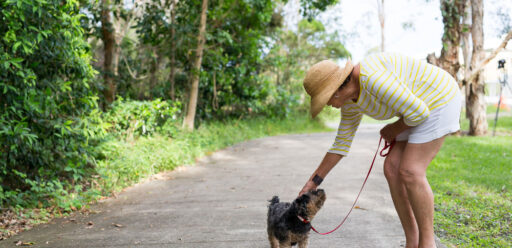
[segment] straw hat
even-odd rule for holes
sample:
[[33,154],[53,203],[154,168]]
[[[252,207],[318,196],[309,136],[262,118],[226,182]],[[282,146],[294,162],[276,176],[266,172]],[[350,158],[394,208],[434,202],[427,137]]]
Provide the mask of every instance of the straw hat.
[[342,68],[332,61],[328,60],[324,60],[313,65],[307,72],[303,82],[303,85],[306,91],[311,97],[311,106],[310,111],[313,119],[321,112],[321,111],[335,92],[342,84],[352,71],[353,66],[350,60],[347,61],[345,67]]

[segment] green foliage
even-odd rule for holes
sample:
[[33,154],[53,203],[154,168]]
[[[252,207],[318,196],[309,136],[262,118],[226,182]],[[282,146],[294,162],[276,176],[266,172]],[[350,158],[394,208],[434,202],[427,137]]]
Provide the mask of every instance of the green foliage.
[[98,164],[97,189],[107,195],[162,171],[170,170],[180,165],[193,164],[197,158],[205,155],[211,152],[239,142],[264,136],[291,133],[300,133],[316,131],[328,131],[322,124],[315,120],[311,120],[305,112],[298,115],[291,115],[287,119],[275,118],[266,118],[234,119],[222,121],[204,122],[195,132],[185,132],[180,130],[174,138],[156,134],[152,136],[142,137],[131,142],[110,139],[97,148],[102,154]]
[[326,59],[330,59],[336,61],[350,56],[350,54],[339,40],[337,33],[327,33],[324,26],[321,22],[314,20],[310,22],[306,20],[299,21],[297,32],[277,30],[272,34],[273,43],[269,44],[269,51],[265,56],[261,75],[268,81],[272,81],[279,88],[287,92],[292,96],[297,96],[298,105],[302,105],[306,102],[302,82],[305,75],[305,70],[315,63]]
[[[263,47],[266,43],[266,36],[276,28],[271,25],[275,4],[271,0],[259,1],[218,1],[214,0],[209,2],[208,16],[205,47],[200,75],[200,85],[197,110],[198,118],[209,120],[260,114],[280,115],[287,112],[282,109],[288,109],[295,101],[274,86],[260,74],[263,65],[262,54]],[[174,79],[177,86],[176,95],[180,97],[181,101],[186,102],[186,93],[191,73],[191,63],[197,43],[198,23],[201,7],[201,1],[178,1],[175,11],[177,15],[173,24],[165,8],[170,2],[154,1],[148,1],[144,6],[146,10],[141,18],[137,22],[137,32],[143,44],[153,46],[171,61],[168,57],[172,54],[171,29],[175,29],[175,54],[176,62],[173,66],[178,67],[178,73]],[[169,92],[168,81],[164,81],[155,87],[155,92]],[[261,103],[270,104],[274,103],[278,104],[285,103],[285,106],[272,105],[265,109],[260,108]],[[165,99],[168,95],[157,95]],[[288,101],[281,101],[285,97]]]
[[[460,33],[464,31],[467,27],[461,24],[462,19],[464,14],[464,0],[447,0],[445,1],[441,1],[441,12],[443,19],[444,26],[444,30],[442,39],[443,43],[443,49],[447,51],[449,44],[446,42],[454,43],[458,44]],[[453,28],[456,27],[456,29]]]
[[436,208],[435,221],[437,235],[458,247],[509,247],[512,242],[512,204],[510,200],[512,196],[512,174],[509,167],[512,156],[512,140],[508,137],[448,137],[443,147],[429,168],[428,177],[435,195]]
[[88,147],[88,141],[94,132],[90,127],[91,123],[82,119],[87,116],[97,114],[96,96],[89,88],[88,84],[95,74],[91,67],[87,44],[82,37],[83,31],[80,25],[80,17],[76,1],[40,0],[36,1],[20,0],[9,0],[0,2],[0,165],[0,205],[27,205],[39,201],[46,205],[46,199],[63,195],[61,180],[80,181],[92,167]]
[[108,124],[107,128],[107,132],[119,137],[128,138],[151,135],[157,133],[164,134],[172,137],[176,135],[178,131],[177,124],[177,119],[180,112],[180,106],[178,102],[170,103],[159,99],[152,101],[127,101],[120,99],[113,103],[109,111],[104,114],[103,121]]
[[300,13],[309,21],[313,20],[319,13],[326,10],[328,6],[334,5],[339,1],[337,0],[300,0],[301,6]]

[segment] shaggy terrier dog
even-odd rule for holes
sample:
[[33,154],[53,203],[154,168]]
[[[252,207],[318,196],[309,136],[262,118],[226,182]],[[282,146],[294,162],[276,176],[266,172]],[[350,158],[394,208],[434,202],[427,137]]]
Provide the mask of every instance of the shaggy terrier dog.
[[308,237],[311,227],[310,221],[311,221],[322,206],[326,198],[324,190],[319,189],[303,194],[291,203],[285,202],[279,202],[278,196],[274,196],[270,202],[268,212],[267,229],[269,241],[272,248],[290,247],[296,244],[301,248],[307,247],[308,241]]

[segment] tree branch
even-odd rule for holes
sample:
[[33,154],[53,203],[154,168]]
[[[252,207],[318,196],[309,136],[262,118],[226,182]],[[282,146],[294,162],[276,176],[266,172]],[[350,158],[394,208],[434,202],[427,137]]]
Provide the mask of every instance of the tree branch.
[[144,79],[148,77],[148,75],[145,75],[141,77],[137,78],[136,75],[134,75],[124,55],[122,53],[121,56],[126,65],[126,66],[131,77],[135,80],[140,80]]
[[510,31],[506,36],[498,48],[495,49],[487,58],[482,61],[476,69],[472,70],[473,73],[471,75],[468,79],[465,79],[465,82],[471,82],[477,75],[480,70],[482,70],[485,65],[489,63],[492,59],[496,57],[498,53],[506,47],[508,42],[512,39],[512,31]]

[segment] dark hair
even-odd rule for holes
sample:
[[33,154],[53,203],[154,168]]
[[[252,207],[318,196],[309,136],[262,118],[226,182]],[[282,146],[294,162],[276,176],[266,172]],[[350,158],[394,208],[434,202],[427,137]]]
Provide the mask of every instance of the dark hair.
[[343,82],[338,89],[339,90],[340,90],[350,81],[351,75],[350,73],[345,80]]

